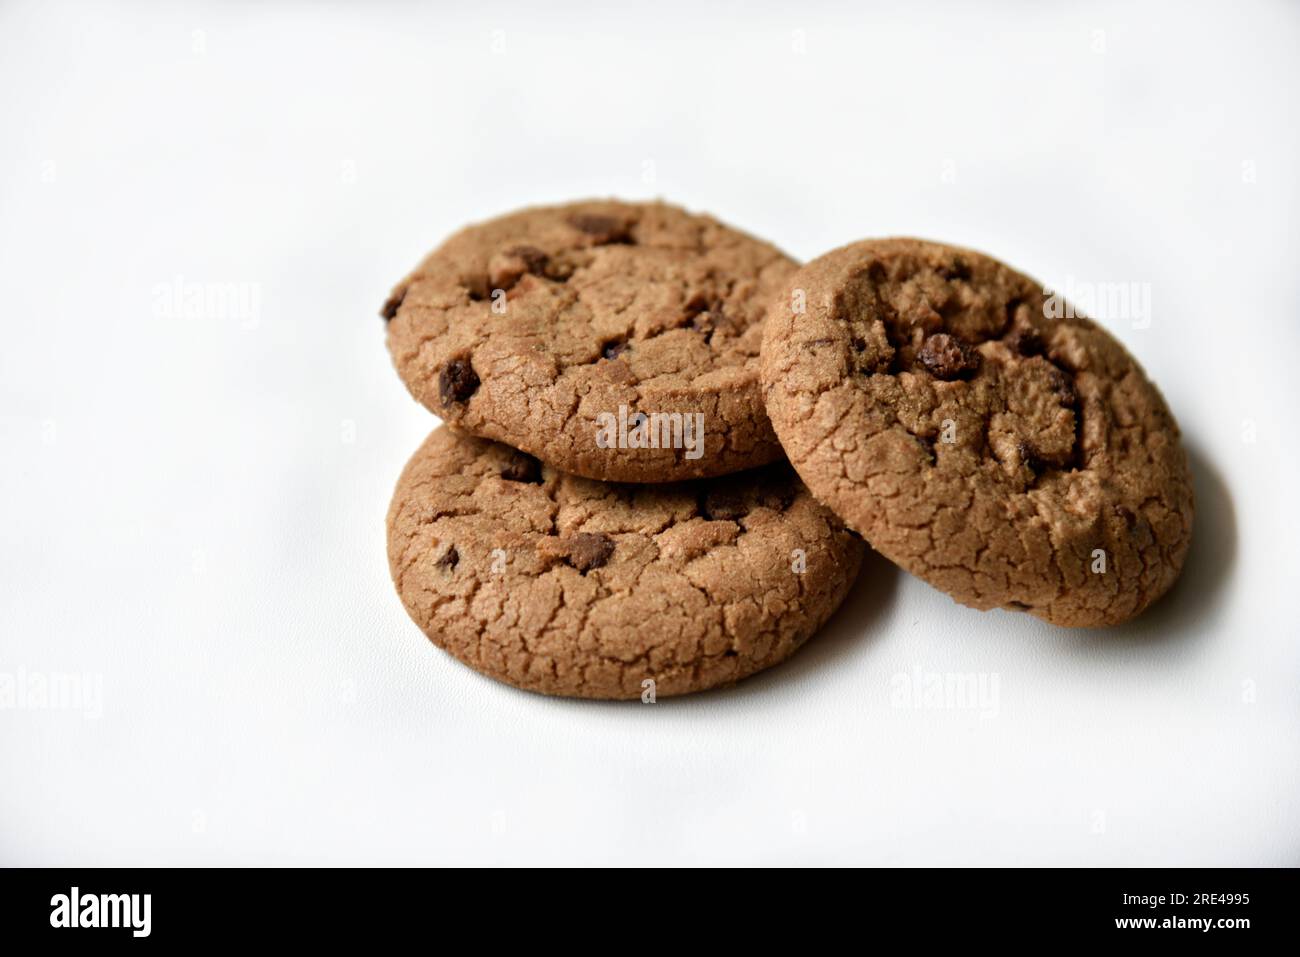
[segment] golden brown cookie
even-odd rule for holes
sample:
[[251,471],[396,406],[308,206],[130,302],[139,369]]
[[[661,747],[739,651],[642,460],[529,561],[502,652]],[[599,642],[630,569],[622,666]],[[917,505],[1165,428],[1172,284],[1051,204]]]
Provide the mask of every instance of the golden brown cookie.
[[769,311],[763,343],[762,372],[766,407],[788,456],[812,492],[889,559],[973,608],[1018,608],[1057,625],[1111,625],[1136,615],[1167,590],[1181,570],[1190,539],[1193,513],[1192,483],[1176,423],[1157,389],[1129,353],[1109,334],[1043,291],[1040,285],[983,254],[912,238],[853,243],[814,260],[794,275]]
[[433,642],[483,674],[519,687],[548,694],[589,698],[638,698],[689,693],[736,681],[785,659],[815,632],[840,604],[858,571],[864,545],[816,502],[785,463],[727,477],[666,485],[617,485],[569,476],[507,446],[463,435],[441,426],[412,457],[400,478],[388,517],[390,571],[407,611]]
[[396,288],[380,313],[388,322],[388,344],[399,373],[414,397],[439,416],[472,434],[505,442],[567,472],[605,480],[659,482],[723,474],[777,460],[782,454],[764,411],[758,380],[761,323],[766,304],[797,265],[774,247],[703,216],[661,203],[590,202],[524,210],[470,227],[451,237]]

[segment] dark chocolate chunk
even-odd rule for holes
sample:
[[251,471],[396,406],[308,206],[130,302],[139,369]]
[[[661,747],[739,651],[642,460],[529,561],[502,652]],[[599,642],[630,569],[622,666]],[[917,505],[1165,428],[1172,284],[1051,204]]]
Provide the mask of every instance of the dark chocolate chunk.
[[969,265],[965,260],[960,257],[954,257],[950,266],[946,267],[942,270],[943,277],[948,280],[970,281],[971,277],[971,270]]
[[631,242],[629,227],[623,222],[611,216],[592,214],[578,214],[571,218],[570,222],[576,228],[592,237],[594,244],[601,245]]
[[548,255],[538,248],[530,246],[516,246],[494,257],[490,263],[488,281],[489,285],[495,289],[511,289],[525,273],[544,277],[549,259]]
[[384,303],[380,311],[381,317],[387,322],[392,320],[396,315],[407,293],[407,287],[402,286],[393,291]]
[[507,251],[507,255],[521,260],[528,272],[535,275],[543,275],[549,262],[549,256],[543,251],[536,247],[524,245],[515,247]]
[[536,484],[542,482],[541,465],[538,459],[525,453],[519,452],[514,455],[509,463],[501,472],[501,477],[506,480],[515,482]]
[[1039,355],[1043,352],[1045,345],[1040,333],[1031,326],[1016,324],[1004,339],[1008,348],[1022,356],[1032,356]]
[[480,386],[480,380],[467,359],[454,359],[445,365],[439,375],[439,391],[441,400],[444,407],[454,403],[462,403],[468,400]]
[[1044,468],[1046,464],[1039,456],[1032,446],[1028,442],[1020,441],[1017,446],[1017,454],[1022,465],[1026,467],[1036,474]]
[[1057,398],[1063,406],[1072,407],[1077,403],[1078,397],[1071,377],[1058,367],[1053,364],[1049,374],[1049,381]]
[[979,355],[976,351],[956,337],[945,333],[937,333],[926,338],[917,354],[917,359],[925,369],[937,378],[944,380],[954,380],[973,373],[979,367]]
[[605,565],[615,550],[615,543],[609,536],[602,533],[578,533],[567,539],[567,563],[584,574],[588,571]]

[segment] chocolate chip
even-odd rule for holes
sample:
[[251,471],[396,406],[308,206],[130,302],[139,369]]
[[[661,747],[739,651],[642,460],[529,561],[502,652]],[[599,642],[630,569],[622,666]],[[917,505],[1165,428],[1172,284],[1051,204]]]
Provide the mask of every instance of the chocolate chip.
[[941,270],[943,277],[948,280],[969,281],[971,277],[971,271],[968,263],[960,257],[955,257],[951,265],[946,267]]
[[708,491],[700,503],[701,515],[708,521],[736,521],[748,514],[748,509],[742,497],[733,491],[722,489],[716,489]]
[[517,258],[523,262],[528,272],[535,275],[543,275],[549,262],[549,255],[536,247],[524,245],[515,247],[507,251],[507,255]]
[[494,256],[489,264],[488,282],[493,288],[511,289],[525,273],[544,277],[550,256],[534,246],[516,246]]
[[613,360],[619,357],[630,347],[630,343],[626,340],[617,340],[605,343],[602,348],[602,356],[608,360]]
[[392,320],[396,315],[407,293],[407,287],[403,286],[393,291],[384,303],[380,311],[381,317],[387,322]]
[[1044,468],[1046,464],[1031,445],[1026,442],[1022,441],[1017,444],[1017,454],[1022,464],[1036,474]]
[[514,455],[509,463],[501,472],[501,477],[506,480],[515,482],[536,484],[542,482],[541,464],[535,457],[519,452]]
[[573,226],[591,237],[596,245],[603,245],[617,243],[627,243],[631,241],[629,227],[623,222],[611,216],[595,214],[579,214],[572,217],[570,221]]
[[462,403],[468,400],[480,386],[480,380],[467,359],[454,359],[444,366],[439,375],[439,391],[441,400],[444,407],[454,403]]
[[917,359],[932,375],[942,380],[954,380],[973,373],[979,367],[979,355],[976,351],[956,337],[945,333],[937,333],[926,338],[917,354]]
[[459,561],[459,554],[455,546],[451,545],[435,562],[435,567],[439,568],[452,569],[456,567]]
[[1053,365],[1049,373],[1049,382],[1058,401],[1064,406],[1073,406],[1079,401],[1073,382],[1069,376],[1057,366]]
[[602,533],[577,533],[567,540],[567,561],[572,567],[585,574],[588,570],[605,566],[615,550],[615,543],[609,536]]
[[1030,325],[1016,325],[1006,337],[1005,342],[1008,348],[1022,356],[1033,356],[1042,354],[1045,345],[1040,333]]

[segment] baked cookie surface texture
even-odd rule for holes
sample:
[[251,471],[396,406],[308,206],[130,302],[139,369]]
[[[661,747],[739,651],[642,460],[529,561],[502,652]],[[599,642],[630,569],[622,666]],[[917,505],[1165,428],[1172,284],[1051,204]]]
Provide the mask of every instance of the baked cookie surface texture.
[[1023,609],[1046,621],[1069,626],[1112,625],[1136,615],[1166,591],[1179,575],[1190,541],[1193,513],[1192,481],[1177,425],[1156,387],[1118,340],[1027,277],[980,253],[921,240],[893,239],[858,242],[819,257],[792,276],[769,310],[762,351],[762,378],[767,412],[790,460],[811,491],[890,560],[971,607]]
[[504,445],[456,433],[445,425],[434,431],[411,459],[400,478],[388,516],[388,548],[391,574],[408,613],[434,643],[481,673],[524,689],[561,696],[629,699],[682,694],[731,683],[786,659],[831,616],[857,575],[865,545],[811,496],[784,462],[720,479],[657,485],[624,485],[598,482],[564,474]]
[[431,254],[394,290],[381,312],[388,324],[388,345],[399,374],[414,397],[440,417],[472,435],[503,441],[572,474],[613,481],[660,482],[724,474],[778,460],[782,454],[764,411],[759,383],[761,324],[768,301],[797,265],[776,248],[713,220],[666,204],[595,201],[524,210],[462,229]]

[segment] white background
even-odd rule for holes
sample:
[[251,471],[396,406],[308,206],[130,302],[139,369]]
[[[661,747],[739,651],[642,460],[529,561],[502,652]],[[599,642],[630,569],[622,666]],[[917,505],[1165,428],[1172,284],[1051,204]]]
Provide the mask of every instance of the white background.
[[[99,708],[50,710],[15,701],[0,711],[0,864],[450,863],[1300,864],[1300,648],[1295,606],[1300,241],[1297,192],[1300,8],[1283,3],[1127,5],[930,4],[884,7],[659,2],[620,12],[538,4],[7,4],[0,8],[0,449],[0,676],[88,674],[103,687]],[[984,248],[1058,289],[1070,281],[1149,283],[1151,327],[1108,321],[1161,386],[1182,425],[1197,475],[1198,525],[1186,573],[1173,595],[1136,622],[1104,632],[1066,632],[1014,614],[971,612],[875,557],[837,619],[790,663],[730,690],[648,706],[548,700],[484,680],[430,645],[406,616],[388,579],[383,521],[397,473],[435,421],[409,398],[390,365],[376,312],[393,282],[454,228],[522,205],[603,195],[664,197],[769,238],[803,260],[867,235],[912,234]],[[980,675],[998,694],[982,708],[905,708],[897,690],[929,675]],[[194,311],[168,294],[174,285],[243,290],[248,310],[214,299]]]

